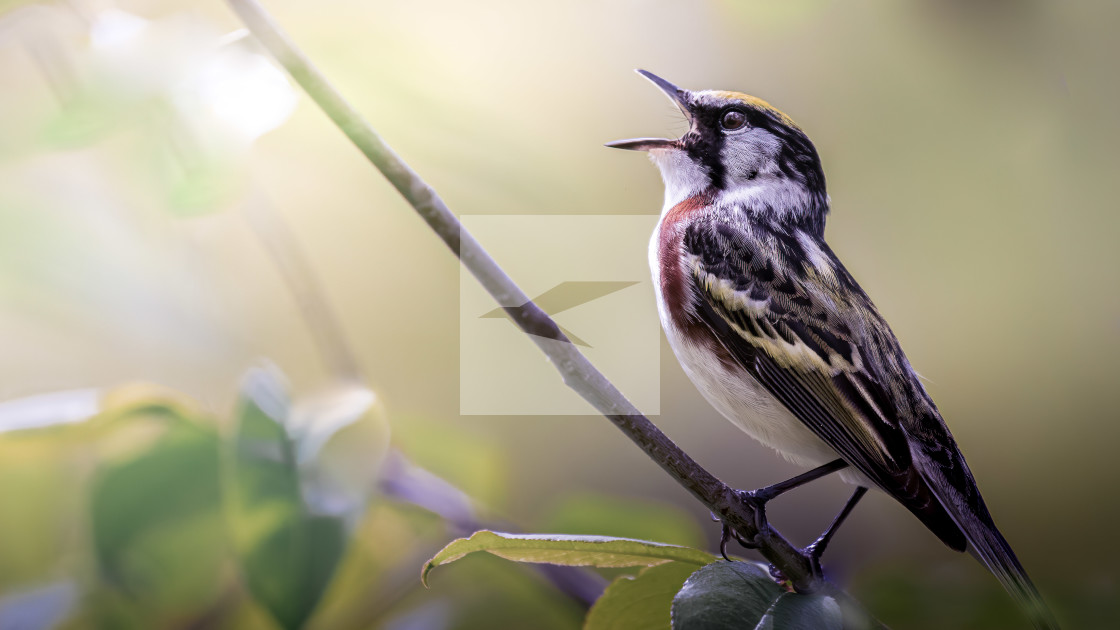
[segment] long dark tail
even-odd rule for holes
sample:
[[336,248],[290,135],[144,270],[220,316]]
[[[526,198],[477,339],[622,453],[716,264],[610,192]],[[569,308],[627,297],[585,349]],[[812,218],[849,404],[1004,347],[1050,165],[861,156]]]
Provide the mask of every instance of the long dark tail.
[[914,461],[929,489],[967,539],[969,550],[997,578],[1038,630],[1059,630],[1058,622],[1009,545],[996,526],[981,496],[971,472],[939,416],[935,414],[923,425],[927,432],[932,431],[932,442],[941,448],[927,450],[913,449]]
[[[935,464],[921,452],[917,453],[916,462],[922,471],[927,486],[967,540],[969,550],[997,578],[1038,630],[1059,630],[1058,622],[1009,545],[996,526],[980,494],[970,470],[958,450],[954,449],[948,452],[953,460],[951,466],[945,467]],[[947,473],[954,477],[950,480]]]
[[1060,630],[1057,621],[1007,542],[998,530],[987,511],[981,506],[982,514],[965,515],[957,521],[964,531],[974,555],[988,568],[1017,601],[1038,630]]

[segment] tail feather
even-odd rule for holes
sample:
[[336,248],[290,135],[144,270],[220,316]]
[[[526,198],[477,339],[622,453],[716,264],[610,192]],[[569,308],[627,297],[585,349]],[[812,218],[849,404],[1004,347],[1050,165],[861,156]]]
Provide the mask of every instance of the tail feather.
[[958,520],[968,539],[972,552],[994,575],[1017,601],[1038,630],[1059,630],[1057,621],[1007,542],[987,514],[962,518]]

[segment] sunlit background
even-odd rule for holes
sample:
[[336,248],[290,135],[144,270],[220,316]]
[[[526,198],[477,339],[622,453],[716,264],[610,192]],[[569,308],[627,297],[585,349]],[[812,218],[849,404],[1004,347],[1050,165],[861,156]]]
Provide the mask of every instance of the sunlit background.
[[[584,608],[527,568],[495,559],[469,559],[434,576],[430,591],[417,581],[422,561],[461,531],[444,523],[466,498],[429,478],[437,514],[374,477],[378,467],[437,475],[471,497],[478,522],[529,531],[627,535],[714,548],[719,532],[704,509],[601,417],[459,416],[458,266],[456,260],[326,117],[266,57],[219,0],[22,2],[0,0],[0,401],[0,454],[0,617],[40,612],[35,627],[276,627],[237,569],[217,522],[168,505],[168,532],[112,535],[139,522],[151,495],[167,504],[173,489],[130,497],[119,473],[154,443],[140,400],[158,399],[229,438],[243,387],[258,401],[286,378],[294,401],[326,400],[370,425],[337,450],[360,487],[344,502],[348,547],[307,628],[575,628]],[[1068,627],[1120,627],[1117,445],[1120,441],[1120,214],[1117,210],[1120,5],[1110,2],[813,0],[772,1],[384,2],[281,0],[265,6],[390,144],[461,214],[651,214],[660,208],[662,189],[656,170],[639,156],[604,149],[605,140],[682,132],[680,115],[631,69],[644,67],[687,88],[735,89],[761,96],[798,120],[821,152],[833,205],[827,238],[891,323],[953,430],[1001,528]],[[974,559],[947,550],[907,512],[880,494],[862,504],[826,554],[826,566],[869,610],[894,628],[1024,628],[1005,593]],[[663,343],[660,427],[715,474],[738,487],[755,488],[800,472],[731,427],[701,399]],[[777,528],[797,542],[811,542],[847,497],[842,483],[830,478],[784,497],[769,509]]]

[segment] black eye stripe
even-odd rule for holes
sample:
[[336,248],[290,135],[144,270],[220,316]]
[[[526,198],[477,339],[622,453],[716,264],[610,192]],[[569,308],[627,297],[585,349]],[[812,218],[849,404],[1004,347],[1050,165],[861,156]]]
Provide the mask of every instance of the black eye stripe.
[[[824,198],[825,180],[816,148],[800,129],[791,126],[777,113],[735,103],[722,103],[717,105],[696,104],[692,109],[693,123],[692,128],[682,139],[682,145],[696,162],[704,166],[713,187],[721,191],[726,185],[726,168],[722,161],[722,151],[725,144],[736,141],[735,131],[748,127],[770,133],[780,141],[780,149],[774,160],[778,176],[802,182],[808,189]],[[741,112],[745,118],[744,124],[736,129],[727,129],[723,124],[724,117],[731,111]],[[822,207],[827,208],[827,201],[821,201]],[[757,177],[756,173],[747,178]]]

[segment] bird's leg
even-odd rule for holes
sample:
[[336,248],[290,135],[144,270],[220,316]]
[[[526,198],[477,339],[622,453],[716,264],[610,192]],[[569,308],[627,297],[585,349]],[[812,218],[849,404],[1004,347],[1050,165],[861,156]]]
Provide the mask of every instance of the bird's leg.
[[786,492],[847,467],[847,463],[840,458],[787,480],[756,490],[742,493],[747,497],[747,501],[757,504],[764,504]]
[[828,528],[818,539],[808,546],[805,550],[815,561],[819,562],[820,558],[831,539],[840,526],[849,515],[857,504],[869,489],[860,485],[855,491],[849,499],[841,511],[835,518],[832,523]]
[[[765,513],[765,506],[767,502],[788,491],[842,469],[849,465],[843,460],[838,459],[787,480],[764,488],[752,491],[736,491],[741,501],[752,506],[755,517],[755,529],[760,532],[766,520]],[[724,524],[721,537],[720,548],[721,554],[727,559],[726,545],[732,538],[746,549],[754,549],[759,546],[754,542],[744,539],[740,534]],[[721,520],[713,513],[713,520]]]

